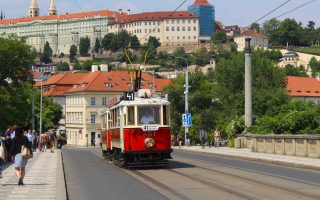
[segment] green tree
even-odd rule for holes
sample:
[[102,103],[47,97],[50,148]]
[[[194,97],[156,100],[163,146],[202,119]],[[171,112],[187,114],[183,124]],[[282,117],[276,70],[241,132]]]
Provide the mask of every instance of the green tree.
[[81,56],[87,56],[89,55],[90,45],[90,40],[88,36],[80,38],[79,52]]
[[[177,47],[174,52],[173,54],[175,67],[186,67],[187,65],[186,61],[184,60],[185,59],[188,61],[189,64],[188,58],[189,60],[189,57],[187,53],[186,53],[184,48],[182,47]],[[184,58],[184,59],[180,59],[183,58]]]
[[273,19],[266,21],[263,25],[263,33],[269,36],[269,43],[273,44],[274,45],[279,45],[280,43],[279,37],[278,34],[278,30],[282,22],[274,18]]
[[260,33],[261,31],[260,24],[258,23],[254,23],[250,25],[250,29]]
[[225,32],[221,31],[217,31],[213,34],[212,41],[214,44],[221,44],[226,42],[227,41],[227,37]]
[[203,66],[210,63],[211,56],[209,50],[208,52],[207,48],[203,47],[197,50],[192,54],[193,56],[193,64],[194,64],[198,65]]
[[289,64],[285,66],[284,69],[286,76],[293,76],[304,77],[308,77],[307,72],[304,67],[304,66],[295,67],[295,66]]
[[58,72],[59,71],[69,71],[69,64],[65,62],[61,62],[57,64],[56,64]]
[[69,56],[70,62],[72,63],[76,61],[76,57],[78,52],[77,46],[73,45],[70,47]]
[[141,45],[139,40],[136,35],[135,35],[131,37],[130,48],[134,50],[139,50],[139,49]]
[[114,33],[107,33],[109,34],[105,35],[102,41],[102,47],[106,50],[111,50],[111,44],[113,39],[115,35]]
[[99,53],[101,48],[101,44],[98,38],[96,38],[94,49],[95,53]]
[[148,40],[148,44],[152,44],[154,47],[156,49],[161,46],[161,44],[157,38],[152,36],[150,36]]
[[52,57],[53,52],[48,42],[46,42],[44,48],[44,49],[41,56],[40,60],[45,63],[48,64],[46,63],[51,63],[52,61],[51,57]]
[[310,66],[312,72],[312,76],[315,77],[317,74],[318,73],[320,72],[320,61],[316,61],[318,60],[314,57],[312,57],[309,62],[309,66]]
[[125,30],[123,30],[119,32],[112,38],[110,46],[110,50],[113,52],[116,52],[120,50],[126,49],[128,48],[131,41],[131,37],[129,33]]

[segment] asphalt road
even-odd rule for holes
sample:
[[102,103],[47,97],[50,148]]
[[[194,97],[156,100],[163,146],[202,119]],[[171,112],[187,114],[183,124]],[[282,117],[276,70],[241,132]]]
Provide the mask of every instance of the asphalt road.
[[67,187],[69,199],[124,199],[122,200],[131,199],[179,199],[188,200],[194,199],[198,200],[219,199],[245,199],[249,200],[260,199],[320,199],[320,172],[316,171],[298,169],[256,162],[227,158],[206,154],[175,150],[169,166],[165,168],[131,169],[121,169],[102,158],[99,149],[78,149],[68,148],[63,150],[63,156]]
[[67,148],[62,151],[68,196],[70,200],[92,200],[99,199],[122,200],[163,200],[168,198],[160,194],[143,183],[125,173],[123,170],[104,160],[91,150],[87,149],[81,149]]
[[199,161],[213,164],[223,166],[229,168],[237,169],[257,174],[263,174],[269,176],[281,178],[291,180],[295,182],[305,183],[313,185],[320,187],[320,171],[306,170],[275,165],[257,162],[222,157],[200,153],[192,152],[188,152],[181,150],[174,149],[173,157],[180,157],[190,159],[195,161]]

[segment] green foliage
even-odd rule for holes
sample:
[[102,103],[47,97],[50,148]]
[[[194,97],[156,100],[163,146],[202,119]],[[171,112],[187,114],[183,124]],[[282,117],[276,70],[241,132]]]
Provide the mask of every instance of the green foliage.
[[78,52],[77,46],[73,45],[70,47],[69,56],[70,62],[72,63],[76,61],[76,57]]
[[318,46],[314,45],[315,46],[312,46],[308,48],[296,48],[295,51],[297,52],[309,54],[316,55],[320,56],[320,48],[318,44]]
[[286,76],[293,76],[304,77],[308,77],[307,72],[304,67],[305,66],[300,65],[299,67],[296,67],[292,65],[289,64],[285,66],[284,69]]
[[52,61],[51,59],[53,52],[48,42],[46,42],[44,48],[44,49],[41,56],[40,60],[45,63],[48,64],[46,63],[51,63]]
[[87,56],[89,55],[90,45],[90,40],[88,36],[80,38],[79,52],[81,56]]
[[69,64],[65,62],[61,62],[57,64],[56,64],[58,72],[59,71],[69,71]]
[[[175,67],[179,67],[178,68],[182,67],[186,67],[187,65],[186,61],[184,59],[186,59],[188,62],[189,64],[188,58],[189,60],[189,57],[187,53],[186,53],[184,48],[182,47],[177,47],[174,52],[173,55],[173,56],[175,59],[174,63]],[[185,58],[183,59],[181,59],[181,58]]]
[[256,31],[256,32],[260,32],[261,31],[260,24],[258,23],[254,23],[250,25],[250,29]]
[[153,45],[155,49],[156,47],[156,49],[161,46],[161,44],[157,38],[152,36],[150,36],[148,40],[148,43]]
[[95,53],[99,53],[101,48],[101,44],[98,38],[96,38],[94,49]]
[[109,34],[105,35],[102,41],[102,47],[106,50],[111,50],[111,43],[113,38],[115,34],[113,33],[107,33]]
[[139,49],[141,45],[139,40],[137,36],[135,35],[131,37],[130,48],[134,50],[139,50]]
[[223,31],[217,31],[213,34],[212,41],[214,44],[221,44],[226,42],[227,41],[227,37],[225,32]]
[[312,57],[309,62],[309,65],[312,71],[312,75],[314,78],[317,74],[318,73],[320,72],[320,61],[316,61],[318,60],[314,57]]
[[211,55],[209,51],[208,52],[207,48],[203,47],[197,50],[192,54],[193,56],[193,64],[194,64],[198,65],[203,66],[210,63]]

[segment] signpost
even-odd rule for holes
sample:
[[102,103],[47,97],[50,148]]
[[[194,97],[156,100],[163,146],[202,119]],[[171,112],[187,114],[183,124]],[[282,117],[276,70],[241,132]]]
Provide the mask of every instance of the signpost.
[[182,115],[182,121],[183,127],[191,127],[192,125],[192,117],[191,113],[186,113]]

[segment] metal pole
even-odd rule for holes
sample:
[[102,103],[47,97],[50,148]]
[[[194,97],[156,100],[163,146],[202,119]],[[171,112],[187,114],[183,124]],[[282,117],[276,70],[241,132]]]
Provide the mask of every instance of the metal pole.
[[40,118],[39,122],[40,120],[39,125],[40,125],[39,132],[39,150],[40,148],[40,136],[42,133],[42,110],[43,94],[43,73],[41,73],[41,89],[40,104]]
[[252,125],[252,53],[250,44],[251,38],[246,38],[245,41],[245,50],[244,48],[245,56],[245,123],[246,127],[251,127]]
[[[176,57],[177,59],[181,59],[185,61],[187,65],[185,76],[185,87],[184,85],[185,89],[185,114],[189,113],[188,108],[188,101],[189,85],[188,81],[189,77],[188,75],[189,67],[188,62],[185,58],[181,57]],[[185,127],[185,146],[186,144],[186,133],[189,132],[189,127]]]
[[33,84],[32,89],[32,94],[33,92],[32,97],[32,130],[36,129],[35,128],[35,124],[34,113],[34,95],[35,89]]

